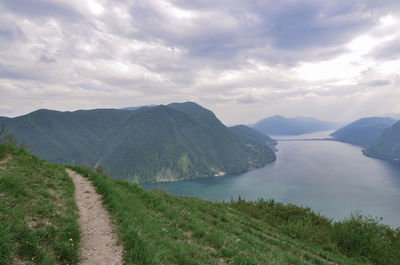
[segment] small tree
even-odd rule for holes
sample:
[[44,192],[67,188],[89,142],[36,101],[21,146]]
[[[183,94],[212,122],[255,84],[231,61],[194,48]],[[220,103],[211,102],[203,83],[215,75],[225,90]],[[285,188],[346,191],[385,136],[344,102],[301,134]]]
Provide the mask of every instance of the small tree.
[[1,126],[0,133],[0,144],[4,144],[9,145],[16,147],[23,148],[21,149],[26,149],[27,145],[24,143],[18,142],[15,136],[10,132],[9,131],[4,124]]

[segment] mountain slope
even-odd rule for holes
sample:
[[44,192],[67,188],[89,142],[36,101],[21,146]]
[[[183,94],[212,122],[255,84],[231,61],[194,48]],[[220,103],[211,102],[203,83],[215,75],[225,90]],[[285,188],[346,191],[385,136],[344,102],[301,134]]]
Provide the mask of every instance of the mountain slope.
[[369,117],[367,118],[363,118],[356,121],[347,125],[331,134],[335,140],[348,143],[355,145],[364,146],[368,145],[374,138],[379,136],[385,129],[393,125],[397,121],[389,117]]
[[386,129],[379,136],[374,139],[365,147],[363,151],[366,155],[375,157],[391,161],[393,163],[400,165],[400,122],[396,122],[393,126]]
[[7,128],[21,142],[28,144],[29,148],[37,155],[49,161],[57,163],[84,164],[92,165],[97,161],[99,149],[103,136],[107,131],[129,115],[130,111],[107,109],[87,110],[83,110],[72,112],[62,112],[42,109],[19,117],[3,120],[3,123]]
[[264,143],[259,143],[251,141],[247,138],[233,132],[220,122],[212,112],[194,103],[189,102],[172,104],[168,106],[143,107],[134,111],[109,109],[87,110],[71,112],[62,112],[46,110],[39,110],[20,117],[1,120],[19,141],[25,142],[35,154],[45,159],[56,163],[85,164],[91,166],[100,165],[114,177],[133,180],[141,182],[166,181],[215,175],[226,173],[237,173],[262,166],[271,161],[275,160],[275,153]]
[[150,108],[145,108],[131,116],[108,133],[105,142],[109,149],[101,161],[102,165],[109,170],[111,175],[116,175],[136,181],[142,182],[147,181],[167,181],[188,178],[200,177],[224,173],[237,173],[261,166],[275,159],[274,153],[264,144],[252,143],[240,136],[232,133],[210,112],[206,110],[210,116],[206,118],[197,112],[195,118],[168,106],[158,106]]
[[238,134],[248,139],[250,140],[248,141],[253,141],[260,144],[267,144],[270,148],[274,150],[276,145],[277,145],[277,142],[268,136],[252,128],[245,125],[237,125],[235,126],[229,128],[229,129],[237,134]]
[[300,117],[288,118],[278,115],[266,118],[259,121],[252,126],[255,129],[267,135],[296,135],[310,133],[327,130],[333,129],[337,126],[335,124],[328,122],[309,117]]

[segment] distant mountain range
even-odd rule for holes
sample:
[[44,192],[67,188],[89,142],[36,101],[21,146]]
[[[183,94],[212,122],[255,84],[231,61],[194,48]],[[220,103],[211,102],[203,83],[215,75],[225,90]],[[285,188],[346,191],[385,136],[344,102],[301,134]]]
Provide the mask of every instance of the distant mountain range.
[[299,117],[289,118],[277,115],[263,119],[252,125],[253,128],[262,133],[268,135],[296,135],[316,132],[320,131],[331,130],[338,128],[337,124],[331,122],[321,121],[317,119],[309,117]]
[[395,119],[388,117],[368,117],[366,118],[362,118],[345,126],[331,134],[331,135],[335,140],[356,145],[365,147],[375,138],[379,136],[385,129],[393,125],[396,121]]
[[390,117],[369,117],[367,118],[363,118],[351,123],[331,134],[335,140],[344,142],[363,147],[363,152],[365,155],[382,159],[387,160],[395,164],[400,165],[400,122],[398,122],[394,119]]
[[229,128],[222,124],[212,112],[192,102],[144,107],[134,110],[100,109],[69,112],[63,112],[48,110],[39,110],[26,115],[14,118],[0,117],[0,123],[5,125],[19,140],[27,144],[35,154],[51,162],[93,166],[100,165],[114,178],[127,179],[142,183],[146,182],[169,181],[242,172],[263,166],[267,163],[275,160],[275,153],[269,146],[273,145],[273,141],[250,128],[245,126]]

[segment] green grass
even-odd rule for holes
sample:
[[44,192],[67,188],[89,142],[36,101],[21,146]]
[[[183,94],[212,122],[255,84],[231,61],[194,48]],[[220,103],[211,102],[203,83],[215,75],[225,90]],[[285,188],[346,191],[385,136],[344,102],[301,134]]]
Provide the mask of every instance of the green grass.
[[336,249],[345,254],[373,264],[380,264],[384,265],[391,264],[400,264],[400,228],[393,229],[386,225],[380,223],[380,219],[364,216],[357,211],[348,218],[335,222],[325,217],[315,213],[309,208],[300,207],[292,204],[285,205],[281,203],[277,203],[273,200],[246,201],[240,198],[236,201],[232,201],[227,205],[264,222],[278,229],[293,239],[298,239],[309,244],[316,243],[323,249]]
[[[80,235],[77,219],[77,210],[74,199],[74,187],[72,182],[66,174],[63,166],[51,164],[31,155],[22,149],[7,145],[0,145],[0,155],[3,159],[0,163],[0,264],[76,264],[78,260],[78,254]],[[7,161],[3,158],[7,157]]]
[[[288,231],[271,225],[260,218],[255,218],[243,211],[234,209],[234,205],[203,200],[195,198],[172,196],[161,190],[146,191],[136,185],[123,181],[113,180],[104,175],[98,174],[84,168],[74,167],[72,169],[90,179],[103,198],[104,204],[111,214],[112,218],[124,248],[124,263],[129,264],[330,264],[334,262],[338,264],[372,264],[368,260],[348,256],[335,245],[321,245],[320,241],[311,241],[304,237],[294,238]],[[292,230],[301,230],[301,226],[295,226]]]

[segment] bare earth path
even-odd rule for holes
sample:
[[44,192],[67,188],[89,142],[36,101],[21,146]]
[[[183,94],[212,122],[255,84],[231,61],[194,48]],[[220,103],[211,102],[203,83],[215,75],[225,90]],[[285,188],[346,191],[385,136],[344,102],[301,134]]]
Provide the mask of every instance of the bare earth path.
[[81,264],[100,265],[104,264],[117,265],[123,264],[122,259],[122,247],[116,244],[117,240],[116,236],[112,231],[109,215],[102,205],[100,195],[95,192],[95,190],[90,181],[70,169],[66,169],[67,172],[74,182],[75,188],[75,198],[79,211],[79,222],[82,234],[80,250],[81,260]]

